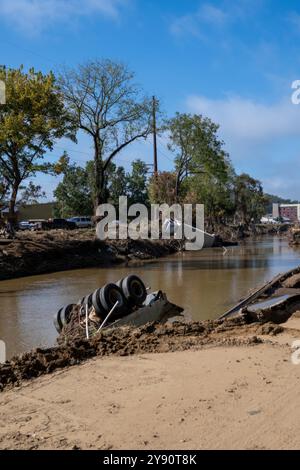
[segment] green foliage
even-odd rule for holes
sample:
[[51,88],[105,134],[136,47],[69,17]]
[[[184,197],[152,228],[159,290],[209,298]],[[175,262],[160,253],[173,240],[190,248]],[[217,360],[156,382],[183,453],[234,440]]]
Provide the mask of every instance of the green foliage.
[[[118,196],[127,195],[130,203],[200,203],[204,204],[206,216],[210,226],[233,219],[246,225],[258,220],[274,200],[275,196],[265,196],[260,182],[246,174],[236,176],[223,142],[218,136],[219,126],[202,115],[177,114],[166,122],[165,128],[170,138],[169,148],[174,154],[175,169],[170,172],[162,172],[147,180],[148,166],[141,160],[134,161],[130,172],[126,173],[123,167],[116,166],[113,160],[125,148],[139,138],[146,138],[152,130],[151,102],[133,82],[133,74],[122,64],[104,60],[90,62],[66,73],[60,79],[59,88],[52,72],[45,75],[32,69],[26,73],[23,68],[13,69],[0,68],[0,79],[6,83],[6,104],[0,107],[0,202],[9,199],[10,215],[13,216],[16,202],[34,202],[43,196],[42,188],[31,181],[26,186],[26,180],[41,172],[64,176],[55,191],[59,216],[91,215],[96,205],[108,201],[118,205]],[[63,137],[74,138],[79,128],[90,136],[94,150],[93,160],[88,162],[84,168],[71,164],[66,152],[54,165],[44,160],[46,153],[52,150],[57,140]]]
[[24,187],[20,186],[20,190],[22,190],[21,196],[18,202],[18,203],[22,205],[29,204],[37,204],[40,199],[46,197],[45,193],[40,185],[35,185],[31,180],[28,185]]
[[167,127],[170,137],[169,149],[174,152],[176,176],[175,187],[175,199],[179,202],[204,204],[206,219],[210,228],[214,230],[214,224],[223,222],[234,213],[233,193],[234,177],[234,171],[228,155],[223,148],[224,144],[218,137],[219,126],[209,119],[199,115],[181,114],[177,113],[174,118],[167,121]]
[[127,174],[127,192],[129,199],[130,204],[137,203],[143,204],[147,205],[149,202],[148,195],[147,180],[148,168],[146,164],[142,160],[138,159],[132,163],[132,169],[131,173]]
[[54,192],[57,203],[56,208],[56,215],[61,217],[84,216],[92,215],[93,211],[93,203],[88,171],[88,164],[85,169],[74,165],[68,165],[63,169],[63,180],[57,187]]
[[235,178],[235,205],[238,218],[242,224],[248,225],[252,222],[258,222],[265,211],[266,199],[265,195],[264,195],[261,182],[244,173]]
[[232,194],[233,181],[229,179],[225,182],[219,180],[208,174],[201,175],[196,175],[191,177],[186,180],[185,184],[187,188],[187,193],[184,202],[189,203],[200,203],[205,205],[205,215],[207,224],[210,229],[214,230],[216,225],[224,223],[233,215],[235,209]]
[[[59,174],[63,174],[63,179],[54,192],[54,195],[57,201],[56,212],[56,216],[67,217],[85,215],[92,215],[94,207],[94,161],[87,161],[85,168],[80,167],[74,164],[70,164],[69,158],[65,153],[56,166],[56,170]],[[105,189],[109,202],[117,206],[119,202],[119,197],[124,195],[128,196],[130,204],[135,203],[147,203],[148,199],[147,186],[147,166],[141,160],[137,160],[132,163],[132,171],[127,174],[122,166],[118,167],[113,163],[109,165],[106,177]]]
[[0,172],[8,181],[10,189],[10,215],[13,216],[18,193],[21,183],[30,177],[35,176],[37,172],[50,172],[53,166],[42,160],[47,151],[51,151],[56,140],[64,136],[72,137],[72,127],[69,120],[69,116],[64,106],[63,99],[57,88],[54,76],[51,72],[45,75],[32,69],[25,73],[22,66],[18,69],[8,69],[1,67],[0,72],[0,79],[6,83],[6,104],[0,106]]
[[148,189],[149,197],[151,204],[163,204],[165,203],[171,205],[177,202],[176,193],[176,174],[173,172],[160,172],[156,175],[153,175],[150,180]]
[[175,155],[175,164],[177,176],[176,189],[177,198],[180,200],[182,185],[185,179],[192,175],[207,175],[212,178],[223,183],[227,182],[231,166],[228,155],[223,148],[223,142],[219,139],[217,134],[219,126],[210,120],[199,115],[181,114],[177,113],[174,118],[170,119],[167,123],[167,127],[170,137],[169,149],[173,151]]
[[128,182],[126,172],[122,166],[118,167],[113,163],[111,163],[108,168],[107,177],[108,182],[107,183],[109,196],[108,197],[110,202],[115,205],[118,205],[120,196],[127,195],[127,184]]

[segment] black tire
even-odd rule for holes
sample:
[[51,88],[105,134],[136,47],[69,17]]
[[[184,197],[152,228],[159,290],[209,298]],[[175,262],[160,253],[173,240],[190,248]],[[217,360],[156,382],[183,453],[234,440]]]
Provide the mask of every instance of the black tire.
[[101,304],[105,310],[107,314],[114,306],[117,301],[119,302],[113,313],[111,318],[120,317],[128,313],[127,303],[122,291],[116,284],[111,283],[104,286],[100,291],[100,298]]
[[90,309],[93,304],[92,301],[93,303],[92,297],[93,299],[93,294],[94,293],[90,294],[83,298],[82,304],[83,306],[88,305],[88,309],[89,307]]
[[121,279],[116,282],[116,284],[117,286],[122,289],[122,283],[124,278]]
[[138,276],[134,275],[131,275],[123,279],[122,284],[122,291],[125,297],[130,304],[130,305],[141,306],[146,299],[147,295],[147,291],[145,286],[142,280]]
[[84,302],[85,298],[84,296],[83,298],[78,301],[77,304],[78,305],[82,306]]
[[53,322],[57,332],[60,334],[62,330],[63,326],[61,320],[61,313],[62,309],[61,309],[54,315]]
[[71,316],[72,311],[75,305],[73,304],[71,304],[61,309],[60,314],[60,320],[62,325],[64,326],[69,323]]
[[105,315],[106,317],[106,312],[101,303],[100,298],[100,293],[101,289],[97,289],[92,295],[92,304],[94,308],[96,313],[100,318],[104,319]]

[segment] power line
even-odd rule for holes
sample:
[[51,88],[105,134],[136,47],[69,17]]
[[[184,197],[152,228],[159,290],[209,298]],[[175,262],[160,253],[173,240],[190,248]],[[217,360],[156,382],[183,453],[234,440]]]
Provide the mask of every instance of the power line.
[[42,59],[47,62],[51,63],[55,65],[55,69],[57,69],[57,63],[52,59],[48,58],[43,55],[24,47],[19,45],[17,45],[9,41],[1,39],[2,44],[3,42],[7,44],[7,45],[15,48],[19,50],[23,50],[23,51],[36,56]]
[[163,151],[162,150],[160,145],[160,151],[162,155],[172,163],[174,163],[174,160],[168,155]]
[[[174,160],[172,160],[172,158],[163,151],[161,149],[162,146],[158,143],[158,144],[160,148],[160,150],[159,150],[161,154],[173,164],[174,164]],[[145,142],[149,145],[151,145],[151,143],[150,142],[146,140]],[[152,165],[153,167],[153,164]]]
[[[126,163],[130,164],[133,160],[132,161],[130,160],[121,159],[117,156],[115,157],[117,161],[122,163]],[[74,161],[80,163],[87,163],[88,160],[84,160],[73,158],[75,157],[70,157],[72,161]],[[59,158],[63,155],[55,155],[50,152],[46,154],[49,158],[49,156],[56,158]],[[74,152],[75,152],[90,156],[91,155],[84,152],[74,150]],[[55,148],[64,150],[68,150],[68,148],[58,147],[60,146],[55,146]],[[73,152],[73,150],[69,149],[70,153]],[[90,158],[90,161],[94,159]]]
[[89,153],[73,149],[72,149],[69,147],[62,147],[55,145],[55,148],[66,151],[68,151],[81,154],[91,157],[91,153]]
[[159,136],[158,135],[159,142],[160,140],[160,145],[164,147],[166,151],[170,152],[168,151],[170,151],[169,149],[165,144],[163,139]]

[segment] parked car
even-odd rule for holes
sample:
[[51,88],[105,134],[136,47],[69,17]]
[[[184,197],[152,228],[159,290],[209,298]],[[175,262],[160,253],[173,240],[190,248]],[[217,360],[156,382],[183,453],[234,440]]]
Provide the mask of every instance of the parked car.
[[46,228],[47,222],[45,219],[32,219],[28,221],[31,227],[31,230],[35,231],[40,230],[44,230]]
[[69,223],[70,222],[75,223],[76,227],[79,228],[91,228],[93,225],[91,218],[92,217],[73,217],[69,219],[67,219]]
[[281,218],[283,223],[290,224],[294,223],[292,221],[292,220],[287,217],[283,217],[283,215]]
[[32,224],[28,221],[22,221],[18,223],[18,229],[22,231],[29,230],[33,229],[32,228]]
[[260,222],[263,224],[277,224],[280,222],[277,219],[270,216],[265,216],[261,218]]
[[47,227],[45,228],[52,229],[63,229],[72,230],[76,228],[76,226],[75,222],[69,221],[65,219],[59,218],[61,219],[55,218],[57,219],[49,219],[47,223]]

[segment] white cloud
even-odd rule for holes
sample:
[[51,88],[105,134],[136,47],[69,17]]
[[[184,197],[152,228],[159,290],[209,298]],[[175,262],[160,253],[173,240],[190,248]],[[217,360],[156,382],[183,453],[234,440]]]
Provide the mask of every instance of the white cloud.
[[299,32],[300,30],[300,14],[294,11],[292,12],[291,12],[287,15],[287,19],[290,24],[295,30],[297,32]]
[[225,142],[226,148],[230,155],[237,172],[246,172],[251,174],[262,181],[265,191],[285,197],[300,199],[299,178],[300,163],[299,157],[298,142],[300,135],[300,105],[293,105],[290,99],[283,100],[268,105],[240,97],[230,97],[222,99],[210,99],[200,96],[189,96],[186,101],[186,107],[189,112],[197,113],[207,116],[220,125],[219,135]]
[[201,31],[200,30],[200,26],[196,19],[193,15],[184,15],[173,20],[170,26],[170,32],[175,36],[180,36],[188,34],[189,35],[197,37],[202,37]]
[[204,3],[198,10],[193,13],[191,13],[175,18],[172,22],[170,26],[170,30],[173,35],[179,36],[188,34],[197,37],[203,37],[202,30],[206,25],[221,26],[227,22],[228,16],[223,10],[212,5],[208,3]]
[[241,140],[261,141],[265,141],[272,138],[285,137],[300,136],[300,106],[293,105],[289,99],[268,105],[239,97],[230,97],[226,99],[216,100],[198,96],[190,96],[187,100],[188,109],[192,112],[199,113],[209,117],[214,121],[220,124],[223,133],[228,137]]
[[112,19],[117,19],[119,16],[120,8],[129,0],[36,0],[0,0],[0,18],[6,20],[10,25],[27,32],[37,32],[45,28],[50,24],[60,21],[66,22],[83,16],[102,15]]
[[214,6],[210,4],[204,4],[199,10],[197,15],[199,19],[216,25],[221,25],[223,24],[227,21],[228,17],[227,13],[226,13],[221,9]]

